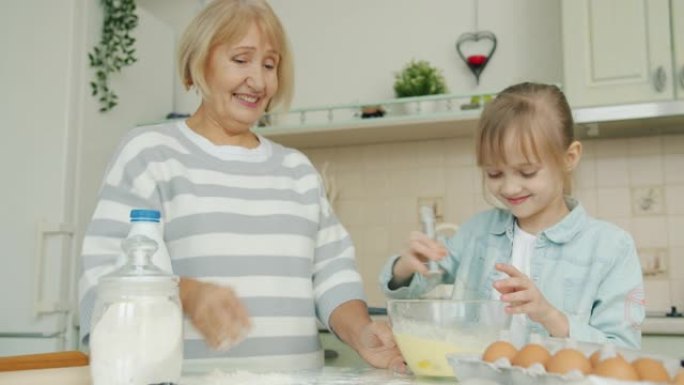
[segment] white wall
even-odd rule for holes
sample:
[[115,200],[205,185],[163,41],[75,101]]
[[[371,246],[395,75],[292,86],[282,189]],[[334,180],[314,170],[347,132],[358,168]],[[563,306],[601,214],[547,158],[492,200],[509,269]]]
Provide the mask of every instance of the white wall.
[[[0,174],[3,180],[0,196],[1,207],[0,242],[2,249],[0,256],[0,305],[3,309],[0,318],[0,333],[47,334],[64,332],[69,313],[37,317],[34,310],[35,301],[49,305],[60,301],[67,302],[71,281],[69,274],[73,262],[69,235],[49,234],[39,238],[41,225],[57,226],[72,223],[73,193],[77,113],[78,83],[78,58],[74,57],[76,40],[74,30],[80,15],[76,0],[56,2],[48,0],[27,0],[0,3],[0,50],[3,54],[0,64],[0,83],[3,87],[0,103],[2,139],[0,143]],[[35,339],[29,340],[17,340],[5,339],[0,342],[0,355],[26,353],[29,345],[48,350],[63,347],[63,342]],[[44,256],[44,268],[39,270],[38,255]],[[42,253],[38,246],[41,238],[47,245]]]
[[[479,0],[479,30],[491,30],[498,36],[498,47],[493,59],[482,75],[480,87],[475,85],[474,77],[456,54],[455,43],[459,35],[474,30],[474,0],[271,0],[270,3],[284,24],[294,49],[296,74],[296,92],[293,107],[307,107],[341,103],[361,102],[393,98],[393,75],[413,58],[426,60],[443,69],[451,93],[495,92],[507,85],[524,80],[560,83],[562,79],[562,56],[559,0]],[[173,27],[178,37],[196,12],[200,2],[183,0],[140,0],[139,4]],[[182,93],[177,79],[175,105],[179,112],[193,112],[198,102],[196,95]]]
[[[71,124],[73,118],[74,72],[71,55],[73,46],[74,0],[58,4],[42,0],[29,0],[13,6],[5,4],[0,7],[0,50],[4,53],[0,63],[0,82],[3,88],[0,115],[2,119],[2,143],[0,147],[0,172],[7,190],[2,196],[3,218],[15,222],[11,225],[35,231],[35,216],[39,216],[48,221],[61,222],[68,219],[68,210],[64,210],[64,203],[69,201],[66,179],[71,177],[71,159],[67,159],[71,144],[66,142],[75,134]],[[10,254],[16,252],[12,248],[17,241],[11,238],[4,242],[4,236],[12,236],[3,231],[3,250]],[[51,194],[45,194],[46,187]]]
[[394,97],[393,88],[394,74],[413,58],[427,60],[443,70],[451,93],[467,93],[497,91],[503,86],[525,79],[559,83],[562,77],[560,66],[561,60],[560,14],[559,1],[537,0],[510,1],[500,0],[479,0],[479,29],[493,31],[498,36],[498,48],[491,62],[482,74],[480,87],[476,86],[472,75],[456,53],[455,43],[459,35],[474,29],[473,0],[432,0],[426,1],[404,0],[349,0],[341,1],[299,0],[294,7],[291,0],[272,0],[273,7],[283,20],[294,47],[297,79],[297,92],[294,106],[302,106],[369,101]]
[[[109,112],[100,113],[98,101],[87,92],[82,101],[82,109],[83,129],[80,138],[79,150],[78,193],[78,233],[79,239],[90,220],[94,209],[96,198],[107,164],[125,133],[137,125],[161,121],[173,108],[173,84],[174,68],[173,61],[175,41],[173,31],[164,23],[143,9],[138,9],[140,21],[135,33],[137,62],[129,67],[125,67],[120,74],[112,75],[111,85],[119,98],[119,105]],[[102,19],[100,6],[91,3],[86,20],[85,34],[88,38],[84,48],[89,52],[99,39]],[[86,61],[82,69],[84,87],[88,87],[94,72]],[[80,52],[85,56],[87,52]]]
[[[106,164],[124,133],[139,123],[162,120],[173,107],[173,61],[175,42],[172,30],[143,10],[139,10],[140,25],[136,31],[138,63],[113,76],[111,85],[119,96],[119,106],[107,113],[100,113],[96,99],[90,96],[90,81],[94,74],[88,63],[87,54],[100,39],[102,9],[99,2],[90,0],[53,1],[49,0],[28,0],[0,3],[0,50],[5,54],[0,62],[0,83],[3,89],[0,111],[3,139],[0,145],[0,172],[3,176],[3,188],[0,196],[3,224],[0,228],[0,240],[3,246],[0,262],[7,267],[11,263],[14,267],[0,272],[0,299],[2,306],[13,317],[0,317],[0,331],[30,332],[37,327],[50,334],[52,328],[39,318],[39,326],[30,324],[31,300],[35,297],[36,275],[37,234],[40,222],[55,225],[66,224],[76,230],[73,245],[66,236],[61,242],[68,243],[62,251],[60,236],[47,235],[48,250],[45,254],[46,265],[42,292],[48,301],[67,301],[68,292],[73,283],[80,247],[81,235],[91,216]],[[73,274],[59,282],[62,271]]]

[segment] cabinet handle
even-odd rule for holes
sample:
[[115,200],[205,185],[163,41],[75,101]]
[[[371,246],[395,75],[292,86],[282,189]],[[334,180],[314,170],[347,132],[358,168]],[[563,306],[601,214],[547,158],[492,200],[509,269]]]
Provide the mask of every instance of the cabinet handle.
[[[67,238],[63,240],[61,253],[60,257],[62,261],[61,267],[62,271],[70,271],[70,243],[75,231],[73,227],[69,224],[63,223],[54,223],[40,222],[38,226],[36,246],[36,252],[34,261],[35,265],[35,274],[33,310],[35,315],[55,313],[68,311],[70,306],[68,298],[63,298],[64,296],[60,294],[60,300],[52,301],[46,300],[43,295],[45,290],[44,285],[46,271],[46,239],[49,237],[61,236]],[[66,290],[64,285],[69,284],[62,275],[59,279],[62,291]]]
[[681,88],[684,89],[684,66],[682,66],[679,73],[679,83]]
[[663,92],[665,88],[667,79],[667,76],[665,70],[663,66],[660,66],[656,71],[654,77],[654,86],[656,91],[659,92]]

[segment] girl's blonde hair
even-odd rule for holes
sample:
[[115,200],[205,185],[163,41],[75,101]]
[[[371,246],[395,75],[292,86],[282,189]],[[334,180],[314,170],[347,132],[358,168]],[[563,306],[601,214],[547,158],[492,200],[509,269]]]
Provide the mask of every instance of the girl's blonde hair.
[[521,83],[507,88],[485,107],[480,119],[476,135],[476,156],[478,166],[497,165],[505,164],[508,158],[507,151],[519,151],[530,162],[550,162],[553,168],[563,175],[563,194],[570,195],[572,189],[571,172],[566,166],[564,155],[571,144],[575,141],[573,127],[573,122],[571,110],[565,97],[557,86],[533,83]]
[[180,41],[178,56],[178,70],[185,88],[197,87],[204,97],[210,94],[206,80],[206,68],[211,50],[217,45],[237,43],[247,32],[253,23],[257,24],[261,31],[271,43],[280,56],[277,70],[278,82],[278,88],[268,105],[267,112],[278,108],[287,109],[291,102],[294,90],[294,74],[292,54],[286,33],[279,19],[267,2],[263,0],[214,0],[194,18],[186,29]]

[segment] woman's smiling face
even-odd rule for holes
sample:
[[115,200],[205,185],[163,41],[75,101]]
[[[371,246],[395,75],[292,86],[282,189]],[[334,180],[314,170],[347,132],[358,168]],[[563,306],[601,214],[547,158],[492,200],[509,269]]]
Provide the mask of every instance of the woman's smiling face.
[[203,106],[210,117],[224,127],[234,130],[249,130],[264,113],[270,100],[278,88],[278,73],[279,55],[256,24],[252,24],[243,38],[234,44],[220,44],[212,48],[207,65],[207,77],[208,93],[203,100]]

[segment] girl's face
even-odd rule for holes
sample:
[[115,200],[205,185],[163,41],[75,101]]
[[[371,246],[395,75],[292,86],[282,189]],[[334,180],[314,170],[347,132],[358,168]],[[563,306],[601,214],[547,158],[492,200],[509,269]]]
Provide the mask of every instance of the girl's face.
[[521,154],[513,154],[511,150],[504,164],[496,165],[487,165],[483,166],[485,185],[489,192],[507,207],[517,219],[520,227],[529,232],[536,233],[557,223],[568,211],[563,198],[563,175],[559,170],[552,168],[550,164],[534,160],[529,160]]
[[256,24],[253,24],[243,38],[235,44],[221,44],[214,47],[210,53],[207,65],[206,76],[209,94],[203,101],[203,105],[212,120],[216,122],[225,129],[233,131],[248,131],[263,114],[271,98],[277,90],[278,86],[277,72],[279,61],[279,55],[262,33]]

